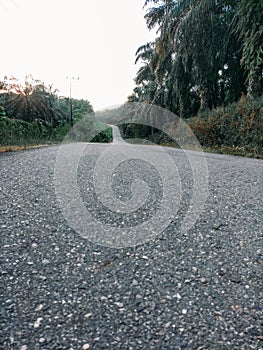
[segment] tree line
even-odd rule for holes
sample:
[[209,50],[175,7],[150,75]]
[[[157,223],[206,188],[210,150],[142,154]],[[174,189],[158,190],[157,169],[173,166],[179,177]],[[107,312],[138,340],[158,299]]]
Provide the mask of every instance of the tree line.
[[[14,77],[8,78],[6,76],[0,84],[0,146],[23,145],[60,142],[64,141],[69,142],[77,142],[81,141],[88,142],[92,141],[97,142],[109,142],[112,140],[111,129],[105,129],[105,125],[95,120],[95,114],[92,106],[88,100],[80,99],[71,99],[67,97],[59,97],[58,92],[52,85],[47,86],[42,82],[29,75],[25,77],[25,82],[21,83]],[[72,130],[71,119],[71,105],[74,127]]]
[[[204,150],[263,158],[263,152],[263,0],[145,0],[144,7],[146,12],[145,19],[149,30],[156,30],[157,36],[155,40],[139,47],[136,53],[136,63],[141,63],[135,79],[136,85],[126,104],[115,110],[105,111],[98,116],[102,121],[120,124],[120,129],[124,138],[145,140],[164,145],[176,145],[175,141],[160,130],[169,129],[169,135],[180,134],[181,144],[189,145],[187,137],[182,130],[177,130],[177,119],[174,114],[182,117],[199,141]],[[156,105],[163,108],[157,114],[151,105]],[[160,131],[150,125],[156,125],[157,119]],[[168,109],[172,114],[164,113]]]
[[[17,78],[13,77],[9,78],[5,77],[4,81],[0,82],[0,104],[4,110],[8,118],[12,118],[25,121],[30,123],[36,120],[42,121],[42,123],[51,125],[52,127],[56,127],[62,123],[70,123],[70,99],[65,97],[58,97],[58,90],[51,85],[46,86],[42,81],[34,79],[32,76],[26,76],[24,84],[20,83]],[[79,99],[72,99],[74,122],[78,121],[83,115],[93,113],[93,108],[88,100]]]
[[154,104],[168,109],[182,117],[188,118],[203,110],[228,105],[240,99],[242,95],[255,97],[263,94],[263,0],[146,0],[144,5],[146,9],[145,20],[149,30],[156,29],[157,37],[155,41],[147,43],[138,48],[136,55],[136,62],[142,63],[135,78],[136,86],[128,101],[133,102],[144,102]]

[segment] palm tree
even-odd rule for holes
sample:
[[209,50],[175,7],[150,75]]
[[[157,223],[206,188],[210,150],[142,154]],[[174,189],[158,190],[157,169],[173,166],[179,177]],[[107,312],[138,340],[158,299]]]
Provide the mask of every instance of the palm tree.
[[241,42],[239,37],[231,29],[236,13],[237,2],[232,0],[145,0],[145,6],[154,5],[147,10],[145,17],[148,29],[156,28],[158,36],[155,42],[141,47],[137,53],[136,62],[141,59],[145,64],[139,70],[135,81],[140,88],[141,100],[146,100],[166,107],[173,111],[178,111],[183,117],[196,112],[196,102],[199,95],[199,105],[201,109],[214,107],[221,103],[227,103],[239,99],[242,91],[246,93],[245,80],[246,73],[240,64],[241,55],[240,46]]
[[52,124],[54,126],[58,124],[61,119],[65,118],[65,115],[63,111],[60,107],[58,99],[56,95],[57,90],[53,90],[52,86],[47,87],[41,82],[32,78],[32,76],[26,76],[24,85],[19,84],[16,79],[12,84],[9,84],[6,91],[0,95],[0,100],[10,118],[15,118],[24,120],[28,122],[32,122],[36,119],[40,119],[46,123]]
[[237,12],[235,18],[236,21],[234,29],[235,32],[239,37],[242,42],[242,63],[248,73],[248,92],[250,95],[255,94],[262,94],[263,86],[263,0],[241,0],[238,5]]

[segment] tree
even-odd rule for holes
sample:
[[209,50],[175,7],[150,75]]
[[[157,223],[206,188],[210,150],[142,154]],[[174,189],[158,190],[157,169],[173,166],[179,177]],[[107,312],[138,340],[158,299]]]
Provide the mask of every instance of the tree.
[[11,83],[5,84],[5,88],[0,95],[0,101],[5,108],[8,117],[12,118],[21,119],[30,122],[34,121],[35,119],[39,119],[54,126],[58,125],[61,120],[65,119],[65,114],[59,103],[57,95],[56,96],[57,90],[53,90],[52,86],[46,87],[43,83],[38,80],[34,80],[31,76],[26,76],[24,85],[22,85],[14,78],[11,79]]
[[261,94],[263,89],[263,0],[241,0],[238,5],[237,12],[235,17],[236,21],[234,29],[235,32],[239,37],[242,42],[242,57],[241,61],[248,73],[248,91],[250,95],[254,94],[257,95]]
[[[74,123],[75,123],[84,117],[85,115],[94,113],[93,107],[92,106],[88,100],[80,99],[72,99],[72,108]],[[70,107],[70,99],[67,97],[60,97],[59,102],[69,121],[70,115],[69,116]]]
[[[137,52],[136,62],[142,61],[142,66],[139,70],[135,79],[137,86],[129,100],[143,101],[157,104],[179,114],[184,117],[188,117],[196,113],[198,108],[205,109],[227,104],[239,99],[242,93],[252,90],[254,94],[262,90],[262,48],[263,36],[262,14],[262,0],[239,0],[145,0],[145,6],[147,10],[145,17],[149,30],[156,29],[157,37],[155,42],[141,46]],[[249,25],[254,21],[253,26]],[[244,15],[248,12],[248,16]]]

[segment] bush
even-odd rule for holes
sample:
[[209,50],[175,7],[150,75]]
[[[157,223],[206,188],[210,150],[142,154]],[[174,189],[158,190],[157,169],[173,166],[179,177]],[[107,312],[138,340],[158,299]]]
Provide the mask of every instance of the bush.
[[92,138],[92,142],[99,142],[108,143],[113,141],[112,133],[112,129],[111,128],[106,126],[107,125],[99,121],[95,121],[93,125],[94,131],[95,131],[95,135],[93,139]]
[[20,120],[7,118],[8,117],[0,117],[0,144],[5,145],[24,144],[28,138],[30,134],[31,139],[39,139],[40,130],[38,124],[34,123],[28,123]]
[[74,129],[71,129],[65,139],[66,142],[102,142],[107,143],[112,142],[112,129],[105,124],[99,121],[96,121],[92,115],[87,115],[75,124]]
[[196,117],[189,119],[188,123],[198,139],[202,147],[226,150],[228,153],[232,148],[233,153],[237,153],[243,155],[251,155],[255,157],[263,157],[263,97],[255,99],[251,98],[247,99],[243,96],[241,100],[226,107],[222,107],[211,110],[207,110],[201,113]]
[[0,118],[0,146],[9,146],[13,145],[18,146],[45,143],[50,143],[66,141],[67,142],[112,142],[112,133],[111,128],[105,128],[105,124],[96,121],[88,116],[77,123],[73,129],[71,129],[70,125],[62,121],[57,127],[55,127],[40,120],[36,120],[31,123],[21,120],[8,118],[2,115]]

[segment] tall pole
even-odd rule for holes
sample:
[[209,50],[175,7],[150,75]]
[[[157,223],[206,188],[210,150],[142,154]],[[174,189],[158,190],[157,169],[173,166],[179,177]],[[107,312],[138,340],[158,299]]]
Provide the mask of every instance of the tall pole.
[[72,128],[73,126],[73,115],[72,100],[72,96],[71,92],[72,90],[71,81],[71,77],[70,80],[70,123]]
[[72,80],[77,79],[75,80],[79,80],[79,77],[75,78],[76,77],[66,77],[66,79],[69,79],[70,87],[70,94],[69,98],[70,106],[70,122],[72,128],[73,126],[73,111],[72,96]]

